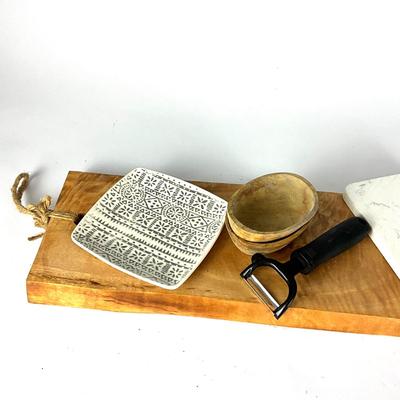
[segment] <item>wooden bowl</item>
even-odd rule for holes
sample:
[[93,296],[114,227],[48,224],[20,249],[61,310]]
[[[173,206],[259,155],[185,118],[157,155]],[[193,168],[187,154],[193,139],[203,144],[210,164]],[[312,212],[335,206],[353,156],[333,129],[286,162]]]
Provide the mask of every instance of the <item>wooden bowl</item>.
[[312,184],[299,175],[291,173],[273,173],[256,178],[245,185],[233,194],[228,204],[227,216],[232,230],[239,238],[253,242],[269,242],[289,236],[311,220],[318,210],[318,195]]
[[229,223],[228,219],[226,219],[225,224],[226,228],[231,239],[237,248],[242,252],[249,255],[252,255],[256,253],[269,254],[278,251],[282,249],[303,233],[308,226],[308,223],[304,225],[298,230],[286,237],[270,242],[253,242],[247,241],[237,236],[233,231]]

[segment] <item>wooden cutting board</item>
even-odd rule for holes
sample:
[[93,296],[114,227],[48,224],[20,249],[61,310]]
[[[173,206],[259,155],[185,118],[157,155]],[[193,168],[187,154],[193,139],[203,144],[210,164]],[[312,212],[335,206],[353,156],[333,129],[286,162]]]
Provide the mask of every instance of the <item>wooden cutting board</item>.
[[[276,321],[272,314],[253,294],[238,275],[250,262],[250,257],[240,252],[232,243],[225,229],[204,261],[184,285],[175,291],[166,290],[141,281],[115,269],[100,261],[74,244],[70,238],[74,225],[71,221],[53,219],[49,225],[27,279],[28,302],[130,312],[159,313],[205,317],[295,327],[400,336],[400,281],[370,239],[366,238],[356,246],[321,266],[308,276],[298,276],[298,293],[293,305],[280,320]],[[99,197],[109,189],[120,177],[95,173],[69,172],[57,203],[56,210],[86,213]],[[336,224],[352,215],[342,198],[341,194],[319,192],[320,209],[307,230],[285,249],[272,256],[284,262],[294,249],[303,245]],[[241,185],[217,183],[193,182],[227,200]]]

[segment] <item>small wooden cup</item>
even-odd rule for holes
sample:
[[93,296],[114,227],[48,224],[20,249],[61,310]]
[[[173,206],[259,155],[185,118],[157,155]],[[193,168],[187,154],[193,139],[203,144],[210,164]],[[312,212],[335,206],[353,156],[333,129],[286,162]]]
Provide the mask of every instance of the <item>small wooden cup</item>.
[[308,223],[290,235],[286,237],[270,242],[253,242],[247,241],[237,236],[232,230],[229,223],[228,219],[225,220],[225,225],[229,235],[232,241],[239,250],[245,254],[252,255],[256,253],[269,254],[280,250],[286,246],[302,234],[307,227]]
[[227,215],[231,229],[240,239],[252,242],[269,242],[288,237],[309,222],[318,210],[318,195],[311,183],[299,175],[291,173],[273,173],[256,178],[245,185],[233,194],[229,202]]

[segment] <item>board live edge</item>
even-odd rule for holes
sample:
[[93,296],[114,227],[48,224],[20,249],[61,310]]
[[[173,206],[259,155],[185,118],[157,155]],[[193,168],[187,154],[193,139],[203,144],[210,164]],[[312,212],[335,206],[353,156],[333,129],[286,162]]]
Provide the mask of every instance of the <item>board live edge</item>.
[[[349,250],[322,265],[310,275],[298,277],[298,294],[292,306],[280,320],[276,321],[272,314],[253,294],[238,275],[250,262],[250,257],[240,252],[233,244],[224,228],[216,243],[206,258],[189,279],[177,290],[169,291],[141,281],[115,269],[100,261],[74,244],[69,237],[75,225],[70,221],[52,219],[49,224],[27,279],[28,302],[35,303],[90,308],[114,311],[156,313],[204,317],[285,326],[351,332],[400,336],[400,281],[372,242],[369,237]],[[55,209],[84,214],[120,177],[110,175],[72,171],[68,174]],[[287,260],[293,250],[309,242],[331,227],[352,215],[339,193],[319,192],[320,209],[307,230],[284,250],[276,253],[272,257],[282,261]],[[241,186],[236,184],[192,182],[227,200]]]

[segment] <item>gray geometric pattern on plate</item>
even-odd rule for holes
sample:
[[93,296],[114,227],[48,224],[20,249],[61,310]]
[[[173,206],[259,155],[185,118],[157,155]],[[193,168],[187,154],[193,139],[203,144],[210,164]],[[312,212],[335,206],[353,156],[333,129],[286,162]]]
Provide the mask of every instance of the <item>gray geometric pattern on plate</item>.
[[202,261],[215,242],[223,227],[227,208],[226,201],[194,185],[170,176],[143,168],[137,168],[126,175],[102,196],[78,224],[72,233],[71,238],[78,245],[106,263],[124,272],[148,282],[167,289],[176,289],[186,280]]

